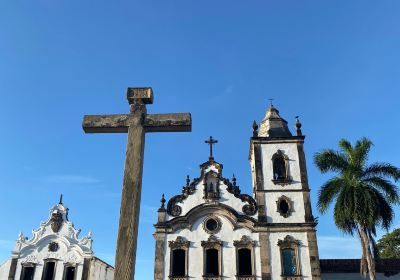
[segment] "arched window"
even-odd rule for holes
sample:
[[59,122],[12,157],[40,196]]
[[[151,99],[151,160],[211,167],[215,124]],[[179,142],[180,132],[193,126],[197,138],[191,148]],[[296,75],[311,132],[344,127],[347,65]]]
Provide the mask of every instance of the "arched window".
[[291,180],[289,174],[289,160],[287,156],[280,150],[279,150],[273,155],[272,160],[273,178],[272,180],[274,183],[281,184],[289,183]]
[[255,242],[253,241],[248,237],[244,235],[239,241],[234,241],[234,245],[236,248],[236,259],[237,265],[236,263],[237,271],[237,276],[254,276],[254,262],[253,251],[255,244]]
[[296,240],[291,236],[287,235],[283,240],[278,240],[278,245],[280,248],[282,276],[287,277],[297,277],[301,276],[301,273],[299,265],[299,256],[298,258],[299,251],[299,247],[300,241]]
[[64,268],[63,280],[75,280],[76,267],[72,265],[66,265]]
[[172,251],[172,271],[171,276],[186,276],[186,250],[180,249],[176,249]]
[[252,263],[251,250],[247,248],[241,248],[243,249],[238,249],[238,276],[249,276],[253,275],[252,268]]
[[206,254],[205,258],[206,258],[205,272],[205,276],[218,276],[220,275],[219,268],[219,252],[217,249],[213,249],[211,248],[206,250]]
[[188,271],[187,266],[188,268],[188,250],[191,242],[185,240],[185,239],[179,235],[175,241],[169,241],[169,246],[171,251],[170,258],[170,278],[173,279],[182,279],[179,277],[187,277]]
[[54,280],[55,278],[55,268],[56,264],[55,261],[46,261],[44,267],[42,276],[42,280]]
[[273,165],[274,179],[277,180],[281,180],[286,179],[286,168],[285,161],[283,157],[276,157],[274,161],[273,160]]
[[35,265],[33,264],[27,263],[29,264],[23,264],[22,269],[21,275],[20,279],[23,280],[33,280],[34,278],[35,269]]

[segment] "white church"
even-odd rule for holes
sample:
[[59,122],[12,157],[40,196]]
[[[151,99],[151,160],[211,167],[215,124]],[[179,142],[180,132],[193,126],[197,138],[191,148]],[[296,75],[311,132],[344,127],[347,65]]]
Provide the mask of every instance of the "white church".
[[87,236],[79,239],[80,230],[75,228],[73,224],[68,217],[69,209],[64,206],[61,195],[59,203],[50,209],[47,221],[41,223],[39,228],[33,231],[33,236],[29,239],[21,233],[18,237],[10,258],[4,263],[0,265],[0,280],[113,280],[114,268],[105,262],[94,256],[92,248],[92,233],[89,232]]
[[[211,137],[207,142],[210,146],[210,155],[207,161],[200,165],[200,177],[191,180],[188,176],[187,181],[180,194],[170,198],[167,204],[163,196],[158,214],[158,220],[155,226],[155,251],[154,280],[222,280],[226,279],[247,280],[363,280],[359,272],[359,259],[332,259],[320,260],[318,250],[316,231],[317,222],[312,214],[305,156],[303,145],[305,138],[302,134],[300,120],[295,121],[296,133],[292,135],[285,120],[281,118],[277,109],[271,105],[259,126],[254,122],[250,146],[249,158],[252,177],[252,195],[242,193],[235,177],[229,179],[223,176],[223,166],[214,159],[212,152],[212,145],[218,142]],[[30,239],[20,234],[10,258],[0,266],[0,280],[113,280],[114,268],[93,255],[91,233],[80,239],[79,232],[69,220],[68,211],[60,199],[59,203],[50,209],[48,221],[42,223]],[[376,263],[378,280],[400,280],[400,260],[384,260]]]
[[[285,120],[281,118],[277,109],[271,105],[260,124],[253,123],[253,135],[250,141],[249,161],[252,178],[252,195],[242,194],[235,177],[229,179],[223,176],[223,165],[216,162],[212,154],[212,145],[217,142],[211,137],[206,143],[210,144],[210,158],[200,166],[200,176],[192,180],[188,179],[180,194],[172,197],[165,206],[166,199],[162,198],[157,220],[155,236],[156,242],[154,280],[185,280],[192,279],[215,280],[231,279],[242,280],[300,280],[363,279],[359,272],[359,260],[319,260],[316,232],[317,222],[312,213],[304,147],[305,138],[302,134],[300,120],[295,122],[296,132],[293,136]],[[400,260],[387,260],[377,263],[377,279],[385,279],[396,280],[400,279]]]

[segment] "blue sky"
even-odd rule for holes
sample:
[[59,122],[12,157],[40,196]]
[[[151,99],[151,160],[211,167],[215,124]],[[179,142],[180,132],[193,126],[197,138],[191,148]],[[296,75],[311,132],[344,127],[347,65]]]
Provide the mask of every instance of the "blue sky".
[[[292,127],[296,114],[302,118],[303,132],[307,135],[305,147],[314,207],[318,188],[329,176],[319,174],[312,162],[312,155],[323,148],[336,148],[338,140],[343,137],[353,141],[363,136],[369,137],[375,144],[370,161],[385,161],[400,166],[399,136],[400,74],[400,1],[289,1],[106,1],[48,0],[28,1],[2,0],[0,4],[0,116],[3,131],[0,138],[0,219],[2,223],[0,234],[0,259],[7,259],[20,230],[28,235],[43,220],[47,219],[48,209],[57,202],[60,193],[64,193],[64,202],[70,209],[70,218],[84,233],[93,230],[95,254],[113,264],[120,200],[126,139],[125,134],[85,135],[80,127],[83,114],[128,113],[125,91],[128,86],[153,86],[155,98],[154,104],[148,107],[149,112],[192,112],[193,133],[162,133],[147,135],[137,265],[137,279],[152,279],[154,243],[152,235],[161,193],[165,193],[167,198],[180,192],[187,173],[193,178],[199,175],[199,164],[207,160],[208,148],[203,141],[212,134],[219,142],[215,149],[215,159],[224,165],[224,175],[230,177],[234,172],[243,191],[250,192],[250,170],[247,158],[252,120],[262,120],[270,97]],[[314,208],[315,215],[319,217],[318,234],[321,258],[359,257],[358,241],[337,231],[330,213],[322,217]],[[397,214],[394,226],[400,226],[400,218]]]

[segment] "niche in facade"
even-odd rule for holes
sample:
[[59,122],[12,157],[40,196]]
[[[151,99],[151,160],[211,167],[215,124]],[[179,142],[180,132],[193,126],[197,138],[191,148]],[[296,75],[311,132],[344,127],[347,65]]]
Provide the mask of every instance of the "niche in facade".
[[220,199],[219,198],[219,178],[218,174],[213,171],[210,171],[205,175],[204,180],[204,199],[208,201],[212,201]]

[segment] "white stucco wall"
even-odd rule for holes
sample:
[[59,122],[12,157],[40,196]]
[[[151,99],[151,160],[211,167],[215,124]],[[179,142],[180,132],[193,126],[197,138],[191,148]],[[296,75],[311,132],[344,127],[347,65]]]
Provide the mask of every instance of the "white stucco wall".
[[7,276],[8,278],[11,263],[11,259],[9,259],[7,260],[1,264],[0,265],[0,279],[8,279]]
[[[222,258],[222,275],[227,278],[231,279],[235,279],[236,271],[236,249],[233,243],[234,240],[240,240],[244,234],[245,235],[257,243],[254,248],[255,266],[255,272],[257,276],[257,279],[261,279],[260,249],[258,239],[258,233],[252,233],[249,229],[243,228],[234,230],[234,228],[230,221],[221,215],[216,215],[222,222],[221,230],[214,235],[220,240],[223,241]],[[203,271],[203,248],[201,245],[201,241],[207,241],[210,235],[203,228],[202,224],[205,216],[201,216],[193,225],[192,230],[186,229],[178,230],[176,233],[167,235],[167,240],[165,246],[166,250],[165,255],[165,265],[164,279],[167,280],[170,273],[170,249],[168,245],[168,241],[175,241],[178,236],[181,236],[190,241],[190,245],[188,259],[188,275],[193,279],[202,279]]]
[[[261,147],[262,161],[263,165],[262,169],[263,171],[264,185],[264,189],[278,190],[291,189],[302,189],[299,162],[299,158],[296,143],[270,143],[268,144],[262,144]],[[280,149],[289,159],[289,174],[293,181],[290,185],[280,186],[282,185],[276,185],[272,183],[273,176],[273,172],[272,157]]]
[[[283,191],[281,192],[270,192],[264,194],[266,203],[266,207],[267,221],[270,223],[300,223],[305,222],[305,215],[303,193],[301,192],[287,192]],[[286,218],[280,214],[277,210],[277,202],[281,196],[285,195],[291,202],[292,209],[291,214]]]

